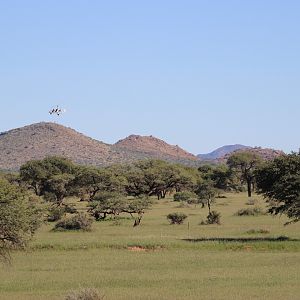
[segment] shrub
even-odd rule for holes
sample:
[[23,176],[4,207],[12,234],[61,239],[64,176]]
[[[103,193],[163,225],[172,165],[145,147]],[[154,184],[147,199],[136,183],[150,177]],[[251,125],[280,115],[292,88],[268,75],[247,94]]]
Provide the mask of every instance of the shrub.
[[258,207],[253,207],[255,208],[251,208],[241,209],[234,214],[237,216],[255,216],[262,215],[266,214],[262,208]]
[[57,223],[54,229],[55,230],[77,230],[90,231],[91,229],[92,224],[93,220],[91,217],[83,213],[79,213],[71,217],[62,219],[62,220]]
[[178,208],[188,208],[191,206],[187,203],[185,202],[181,202],[175,207]]
[[212,211],[208,214],[207,219],[206,221],[201,220],[200,225],[205,225],[216,224],[220,225],[220,222],[221,214],[216,211]]
[[77,209],[72,205],[66,205],[65,208],[64,207],[66,213],[73,214],[77,213]]
[[167,219],[169,220],[171,224],[182,224],[187,217],[188,216],[183,213],[169,213],[171,214],[167,215]]
[[197,196],[196,194],[192,192],[187,192],[187,191],[185,192],[179,192],[175,193],[173,197],[174,201],[180,202],[181,201],[190,203],[195,201],[196,199],[197,201]]
[[207,217],[207,224],[220,224],[220,220],[221,214],[216,211],[211,211]]
[[65,213],[65,209],[64,207],[56,206],[51,206],[48,211],[47,221],[50,222],[55,222],[59,220],[63,217]]
[[72,291],[66,296],[65,300],[100,300],[104,299],[104,295],[100,294],[100,292],[96,289],[90,288],[86,288],[76,291]]

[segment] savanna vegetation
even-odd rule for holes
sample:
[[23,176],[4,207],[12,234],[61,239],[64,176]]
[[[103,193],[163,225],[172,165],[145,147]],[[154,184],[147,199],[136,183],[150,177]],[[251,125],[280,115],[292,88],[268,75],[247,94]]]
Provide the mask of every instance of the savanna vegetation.
[[[251,153],[233,154],[225,165],[203,165],[197,169],[156,160],[146,160],[127,165],[118,165],[102,168],[75,165],[66,158],[52,157],[37,161],[31,161],[22,166],[18,174],[0,174],[0,252],[4,262],[0,271],[0,285],[1,299],[188,299],[283,299],[296,299],[299,293],[300,241],[299,227],[300,205],[300,154],[295,153],[264,162]],[[271,216],[280,214],[281,218]]]

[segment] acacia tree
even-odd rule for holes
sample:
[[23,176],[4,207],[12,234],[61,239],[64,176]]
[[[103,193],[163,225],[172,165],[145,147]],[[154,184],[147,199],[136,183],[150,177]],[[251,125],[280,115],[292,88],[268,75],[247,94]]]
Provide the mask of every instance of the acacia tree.
[[174,190],[180,190],[185,187],[193,185],[192,176],[190,175],[180,167],[176,165],[168,163],[164,161],[158,160],[146,160],[137,162],[130,166],[127,172],[126,171],[127,184],[125,188],[128,195],[135,196],[145,195],[150,196],[157,196],[158,199],[165,198],[166,194]]
[[136,197],[129,199],[123,195],[115,193],[106,192],[102,193],[99,193],[95,196],[94,201],[89,204],[89,212],[94,216],[96,220],[104,220],[109,215],[115,218],[122,213],[129,213],[134,220],[134,227],[140,225],[141,221],[146,209],[147,209],[151,206],[152,202],[147,196],[142,196]]
[[134,222],[133,226],[135,227],[140,225],[142,218],[144,215],[145,211],[151,207],[152,203],[152,201],[146,196],[143,196],[127,200],[127,205],[123,211],[124,212],[128,213],[134,218]]
[[123,212],[126,207],[126,198],[122,195],[116,193],[102,192],[104,193],[99,193],[95,196],[93,200],[89,205],[89,212],[94,216],[96,220],[104,220],[109,215],[115,218]]
[[213,182],[210,180],[204,180],[206,181],[202,181],[198,182],[198,185],[196,190],[195,191],[196,195],[197,194],[199,201],[202,205],[203,208],[206,204],[207,205],[209,214],[211,214],[211,206],[217,194],[217,191],[215,187],[214,189]]
[[0,178],[0,256],[3,258],[8,258],[9,252],[12,249],[17,249],[25,247],[30,238],[40,225],[41,221],[41,211],[36,206],[31,203],[27,194],[16,186],[11,184],[6,180]]
[[53,175],[48,178],[44,184],[43,197],[44,195],[45,200],[52,202],[59,206],[61,206],[63,203],[64,198],[70,195],[71,195],[71,189],[72,183],[74,179],[74,175],[70,174],[60,174],[58,175]]
[[266,163],[256,171],[257,191],[266,198],[270,205],[269,213],[274,214],[285,214],[292,220],[286,224],[300,221],[300,154],[293,153],[288,155],[277,157],[272,161]]
[[95,197],[98,192],[111,192],[115,193],[118,192],[120,193],[124,191],[125,181],[125,177],[118,174],[114,174],[113,170],[107,169],[103,169],[92,167],[78,167],[76,173],[73,183],[74,189],[76,194],[83,200],[93,201]]
[[233,154],[228,158],[227,163],[227,164],[231,170],[235,171],[239,175],[241,182],[245,182],[247,186],[247,189],[248,197],[252,197],[252,186],[254,185],[255,173],[256,168],[261,164],[262,160],[258,155],[252,152],[246,151],[240,151],[242,152],[237,152]]
[[63,199],[71,193],[71,185],[74,179],[76,167],[71,161],[65,158],[57,157],[49,157],[42,160],[30,161],[23,165],[20,170],[20,178],[23,183],[27,184],[29,188],[33,190],[38,196],[45,196],[45,199],[56,202],[57,205],[62,205]]

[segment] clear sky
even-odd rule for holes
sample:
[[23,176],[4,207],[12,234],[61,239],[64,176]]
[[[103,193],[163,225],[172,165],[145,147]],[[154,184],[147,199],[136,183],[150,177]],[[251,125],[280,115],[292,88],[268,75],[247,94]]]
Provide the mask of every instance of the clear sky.
[[121,1],[57,0],[29,1],[0,0],[0,99],[1,109],[0,132],[36,122],[52,120],[47,113],[49,109],[57,104],[67,109],[67,113],[58,121],[92,137],[111,143],[130,134],[154,135],[172,144],[177,144],[193,153],[205,153],[225,144],[240,143],[252,146],[271,147],[287,151],[298,150],[300,141],[300,1],[284,0],[199,0]]

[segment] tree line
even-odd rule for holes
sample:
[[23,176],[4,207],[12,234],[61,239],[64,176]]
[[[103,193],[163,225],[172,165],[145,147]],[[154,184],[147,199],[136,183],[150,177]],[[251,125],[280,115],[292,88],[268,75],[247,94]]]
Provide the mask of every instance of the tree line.
[[218,223],[217,213],[211,209],[214,199],[225,191],[246,192],[250,198],[254,190],[264,196],[270,205],[269,213],[276,214],[286,213],[293,223],[299,221],[300,211],[300,154],[294,153],[282,156],[268,162],[263,162],[255,153],[245,151],[235,153],[229,157],[226,165],[202,165],[198,169],[181,165],[158,160],[148,160],[140,161],[127,165],[115,165],[104,168],[77,165],[64,157],[50,157],[40,160],[29,161],[21,167],[19,174],[0,174],[0,250],[3,254],[7,249],[24,246],[26,242],[39,226],[43,215],[42,210],[38,204],[42,198],[43,203],[49,203],[51,212],[71,211],[65,202],[66,198],[72,196],[88,203],[88,213],[97,220],[103,220],[110,216],[116,217],[122,213],[126,213],[133,217],[133,226],[139,225],[146,210],[150,208],[155,197],[159,200],[164,198],[169,194],[173,195],[175,201],[182,201],[201,205],[208,208],[208,221],[213,220]]

